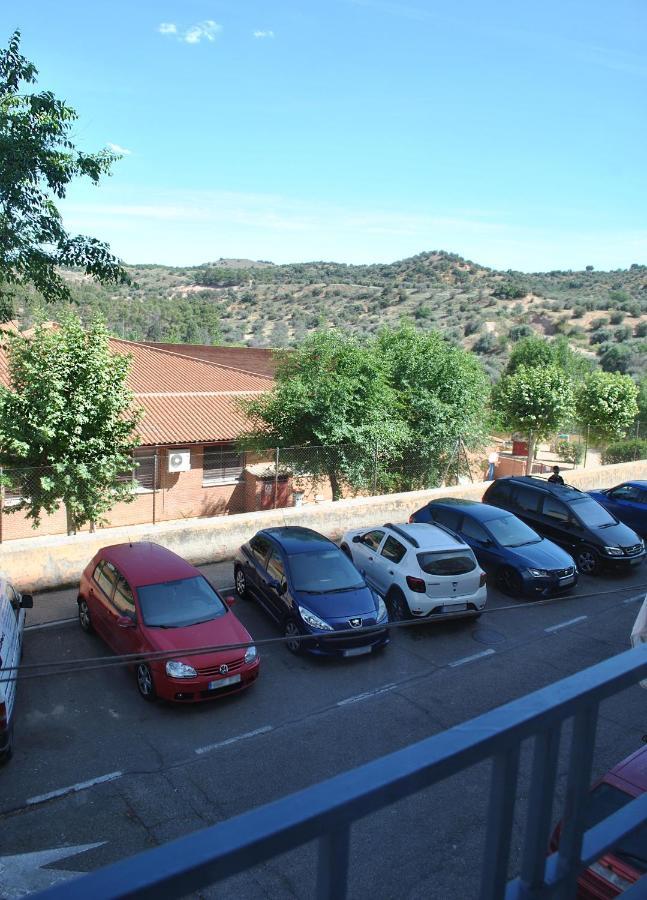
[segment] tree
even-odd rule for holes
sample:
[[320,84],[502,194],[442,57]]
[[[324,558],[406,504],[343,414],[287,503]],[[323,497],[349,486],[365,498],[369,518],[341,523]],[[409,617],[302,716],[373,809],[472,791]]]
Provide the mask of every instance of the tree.
[[133,499],[132,479],[122,477],[132,473],[133,463],[131,453],[138,442],[133,434],[141,414],[132,408],[132,395],[126,384],[130,362],[129,357],[110,352],[108,331],[98,319],[86,331],[77,317],[68,315],[57,329],[38,324],[31,340],[19,335],[7,335],[11,389],[0,388],[0,462],[14,469],[12,486],[18,488],[23,499],[18,508],[24,509],[36,528],[43,512],[51,514],[65,504],[69,534],[87,523],[102,523],[105,514],[117,501]]
[[564,335],[552,340],[533,335],[518,341],[512,351],[504,374],[511,375],[522,365],[529,367],[555,365],[568,375],[569,379],[575,383],[591,371],[592,365],[583,355],[573,350]]
[[588,428],[592,438],[604,443],[624,436],[632,425],[639,411],[638,403],[639,389],[630,376],[614,372],[596,371],[588,375],[577,392],[576,401],[576,410],[579,421]]
[[244,408],[253,425],[241,441],[246,448],[294,447],[309,446],[311,451],[290,456],[294,470],[329,479],[334,500],[340,499],[344,485],[358,486],[371,483],[376,446],[390,451],[403,440],[403,430],[392,414],[395,402],[384,365],[367,342],[338,331],[318,331],[309,335],[294,353],[283,356],[276,374],[276,385],[273,391],[246,403]]
[[400,446],[399,459],[388,460],[389,473],[401,473],[399,486],[408,489],[438,484],[443,474],[456,456],[459,439],[468,450],[480,446],[484,438],[485,411],[489,398],[490,382],[476,356],[450,343],[438,332],[420,332],[406,323],[396,330],[384,329],[379,333],[375,346],[376,356],[384,362],[395,402],[394,414],[404,427],[406,437]]
[[108,174],[113,163],[119,156],[106,149],[91,155],[77,150],[71,139],[73,124],[77,118],[75,111],[48,91],[33,94],[21,93],[21,84],[34,84],[38,70],[20,54],[20,32],[16,31],[10,39],[8,47],[0,51],[0,284],[33,284],[48,301],[69,300],[69,290],[56,267],[76,265],[102,282],[127,283],[130,279],[106,244],[84,235],[71,236],[65,229],[52,197],[61,199],[65,197],[68,184],[77,177],[87,176],[96,184],[102,175]]
[[563,423],[569,421],[574,411],[574,400],[572,387],[568,376],[557,365],[552,364],[541,367],[521,365],[510,375],[505,375],[497,385],[494,394],[494,406],[505,427],[528,435],[528,454],[526,466],[526,474],[530,474],[537,441],[557,431]]

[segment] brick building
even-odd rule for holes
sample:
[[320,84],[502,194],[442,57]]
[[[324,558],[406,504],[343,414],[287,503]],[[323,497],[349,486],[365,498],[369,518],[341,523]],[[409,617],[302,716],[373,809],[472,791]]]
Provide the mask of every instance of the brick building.
[[[267,463],[238,452],[235,442],[246,426],[246,419],[239,402],[270,390],[273,385],[273,364],[270,351],[249,350],[249,360],[246,348],[187,347],[168,349],[164,346],[110,339],[115,352],[130,355],[132,359],[129,384],[144,415],[138,429],[140,445],[134,454],[133,479],[137,483],[134,502],[117,504],[108,516],[109,526],[146,523],[249,511],[273,504],[273,491],[286,492],[286,484],[277,484]],[[2,540],[66,532],[66,519],[63,507],[54,516],[44,516],[40,528],[35,531],[20,510],[10,511],[20,503],[20,498],[5,490],[0,519]],[[10,387],[6,354],[0,350],[0,383]],[[292,499],[281,496],[281,505]]]

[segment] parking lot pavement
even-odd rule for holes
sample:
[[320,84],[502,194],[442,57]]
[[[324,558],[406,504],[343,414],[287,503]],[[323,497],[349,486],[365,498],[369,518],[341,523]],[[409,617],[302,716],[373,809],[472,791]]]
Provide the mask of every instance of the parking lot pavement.
[[[247,692],[208,703],[183,707],[146,703],[138,696],[132,672],[123,667],[26,680],[19,683],[15,758],[0,773],[0,896],[19,896],[70,871],[85,871],[217,822],[433,734],[627,649],[631,627],[646,588],[647,565],[624,577],[582,578],[574,594],[547,604],[514,601],[490,590],[487,613],[479,619],[393,629],[391,645],[375,656],[341,660],[293,657],[280,643],[263,649],[260,680]],[[367,819],[353,828],[351,895],[382,897],[471,897],[480,866],[488,767],[483,765]],[[223,897],[235,890],[244,897],[311,897],[315,866],[313,848],[304,848],[204,892],[204,896]],[[644,691],[635,686],[602,706],[594,770],[599,774],[639,746],[647,721]],[[24,664],[109,656],[106,646],[71,623],[26,632]],[[75,616],[74,590],[36,597],[35,612],[39,622]],[[256,640],[278,636],[278,630],[252,602],[238,601],[233,609]],[[6,856],[66,848],[88,848],[39,869],[39,857],[25,856],[21,884],[11,882]],[[217,588],[230,589],[233,575],[230,563],[203,569]],[[525,810],[527,770],[524,757],[517,812]]]

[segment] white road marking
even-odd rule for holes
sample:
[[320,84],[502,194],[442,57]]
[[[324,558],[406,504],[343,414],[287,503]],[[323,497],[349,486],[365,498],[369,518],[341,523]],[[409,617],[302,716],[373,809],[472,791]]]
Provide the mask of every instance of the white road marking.
[[622,601],[623,605],[627,605],[638,601],[639,600],[644,600],[647,596],[647,594],[640,594],[627,598]]
[[256,736],[270,732],[274,730],[273,726],[267,725],[252,731],[238,735],[234,737],[212,744],[201,747],[194,750],[196,754],[201,755],[233,744]]
[[4,900],[16,900],[36,891],[40,891],[67,880],[82,873],[76,871],[56,869],[42,869],[50,864],[104,845],[106,841],[102,842],[78,845],[15,855],[0,857],[0,894]]
[[72,617],[54,620],[43,623],[25,626],[24,631],[33,631],[45,629],[57,626],[59,625],[73,623],[78,621],[77,617]]
[[546,628],[544,630],[547,634],[561,629],[588,619],[588,615],[583,615],[578,617],[568,620]]
[[75,793],[102,783],[113,781],[121,777],[124,773],[121,771],[117,771],[82,782],[75,784],[27,799],[26,805],[36,805],[58,797],[64,796],[70,793]]
[[448,664],[449,667],[457,667],[475,660],[489,656],[496,652],[493,648],[489,648],[476,654],[471,655],[460,659],[455,661]]
[[342,700],[335,703],[338,707],[359,702],[364,700],[390,691],[396,688],[398,685],[394,683],[390,683],[380,688],[366,692]]

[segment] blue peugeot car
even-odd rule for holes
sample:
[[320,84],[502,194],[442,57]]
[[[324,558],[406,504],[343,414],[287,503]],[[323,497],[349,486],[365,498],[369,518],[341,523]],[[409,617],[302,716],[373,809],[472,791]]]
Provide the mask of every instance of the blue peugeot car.
[[410,521],[439,523],[455,532],[469,544],[483,569],[494,576],[497,586],[504,592],[513,596],[522,595],[539,598],[574,588],[578,579],[577,568],[573,559],[568,553],[549,540],[543,538],[512,513],[480,502],[456,498],[446,498],[432,501],[412,515]]
[[642,538],[647,538],[647,481],[639,480],[624,483],[606,490],[588,491],[589,495],[619,520],[630,527]]
[[[383,600],[368,587],[362,576],[343,552],[329,539],[310,529],[294,526],[263,529],[238,550],[234,567],[236,592],[241,598],[253,597],[283,629],[288,649],[294,653],[307,652],[319,655],[355,656],[369,653],[388,644],[388,614]],[[306,641],[299,640],[304,634],[311,637]]]

